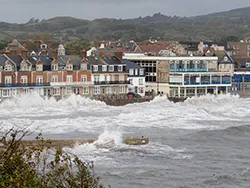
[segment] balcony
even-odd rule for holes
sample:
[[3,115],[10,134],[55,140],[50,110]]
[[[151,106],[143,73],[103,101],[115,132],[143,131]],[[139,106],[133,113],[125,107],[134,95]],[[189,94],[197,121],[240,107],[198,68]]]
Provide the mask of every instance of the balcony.
[[21,83],[11,84],[0,84],[0,87],[40,87],[51,86],[49,82],[47,83],[29,83],[25,84]]
[[212,81],[214,82],[192,82],[188,83],[190,82],[185,82],[184,85],[223,85],[227,84],[228,85],[229,84],[230,86],[231,82],[227,81],[220,82],[216,82]]
[[183,68],[180,68],[182,69],[170,69],[170,72],[206,72],[207,71],[206,68],[196,68],[198,69],[194,68],[187,69]]
[[50,85],[53,86],[80,86],[87,85],[91,85],[94,83],[92,82],[50,82]]
[[94,85],[117,85],[126,84],[130,84],[130,81],[98,81],[100,82],[96,81],[95,80]]

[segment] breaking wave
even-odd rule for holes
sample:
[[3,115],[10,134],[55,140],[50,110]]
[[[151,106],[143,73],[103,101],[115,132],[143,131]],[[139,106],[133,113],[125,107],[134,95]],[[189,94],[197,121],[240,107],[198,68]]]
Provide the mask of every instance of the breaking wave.
[[36,92],[32,92],[29,94],[24,94],[13,97],[9,99],[5,99],[0,105],[1,108],[36,108],[57,107],[65,107],[69,106],[74,107],[85,105],[90,106],[102,106],[106,105],[104,102],[93,100],[89,98],[78,95],[73,94],[71,95],[67,98],[60,100],[57,101],[54,97],[48,98],[40,96],[40,94]]

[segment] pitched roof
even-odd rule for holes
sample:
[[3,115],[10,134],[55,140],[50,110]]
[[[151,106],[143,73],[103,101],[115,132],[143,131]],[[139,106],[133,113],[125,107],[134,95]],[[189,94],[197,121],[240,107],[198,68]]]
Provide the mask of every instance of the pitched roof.
[[4,66],[6,61],[7,61],[7,58],[5,56],[1,55],[0,56],[0,65],[3,66]]
[[142,67],[133,62],[129,61],[130,60],[123,59],[122,62],[123,63],[127,64],[126,65],[127,70],[132,69],[142,69]]
[[46,65],[44,66],[49,65],[47,66],[51,65],[51,63],[53,59],[48,56],[29,56],[28,59],[32,64],[34,67],[39,59],[42,61],[43,65]]

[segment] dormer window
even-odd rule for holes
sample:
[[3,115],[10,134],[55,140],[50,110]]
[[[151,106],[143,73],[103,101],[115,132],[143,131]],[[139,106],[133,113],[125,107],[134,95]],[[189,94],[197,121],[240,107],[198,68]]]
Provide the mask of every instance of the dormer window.
[[87,64],[81,64],[81,70],[87,70]]
[[56,64],[52,64],[51,67],[52,71],[54,71],[58,70],[58,65]]
[[93,71],[96,72],[98,71],[98,65],[94,65],[93,67]]
[[36,65],[36,71],[43,71],[43,65]]
[[107,71],[107,65],[102,65],[102,71],[105,72]]
[[29,69],[29,67],[26,61],[22,61],[20,66],[20,70],[23,71],[28,71]]
[[118,71],[121,72],[122,72],[123,68],[123,66],[122,65],[118,65]]
[[114,71],[114,66],[112,65],[109,66],[109,71],[112,72]]
[[7,71],[12,71],[12,66],[8,64],[7,63],[4,67],[4,70]]
[[73,65],[71,64],[67,64],[66,67],[67,70],[73,70]]

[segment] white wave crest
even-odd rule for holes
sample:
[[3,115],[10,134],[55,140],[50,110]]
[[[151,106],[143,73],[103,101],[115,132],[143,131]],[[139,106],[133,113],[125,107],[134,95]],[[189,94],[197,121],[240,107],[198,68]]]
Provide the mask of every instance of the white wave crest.
[[5,99],[0,105],[1,108],[34,108],[55,107],[63,107],[68,106],[75,107],[84,105],[91,106],[102,106],[106,105],[105,103],[100,101],[92,100],[89,98],[78,95],[73,94],[67,98],[58,101],[54,98],[53,97],[49,98],[40,96],[40,94],[34,91],[28,94],[24,94],[13,97],[9,99]]

